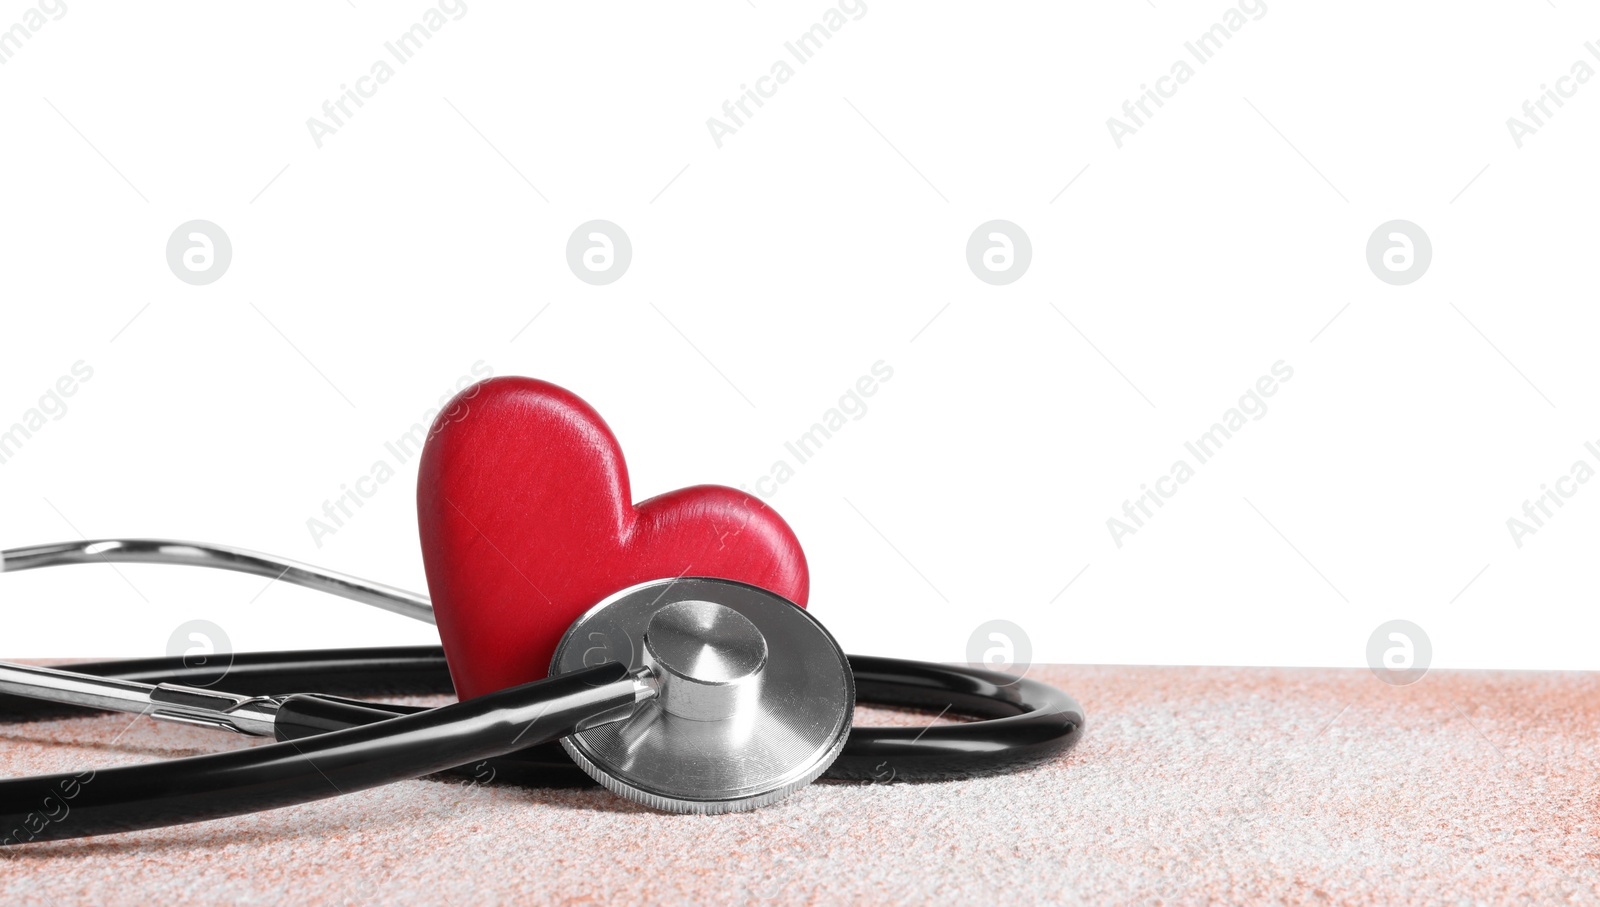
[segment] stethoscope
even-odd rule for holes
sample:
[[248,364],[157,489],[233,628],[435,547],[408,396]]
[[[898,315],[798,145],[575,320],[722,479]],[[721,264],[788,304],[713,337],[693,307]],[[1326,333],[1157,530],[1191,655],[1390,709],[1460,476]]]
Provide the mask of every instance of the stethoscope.
[[[924,781],[997,774],[1034,766],[1067,750],[1082,736],[1085,713],[1073,698],[1044,683],[1006,673],[913,661],[846,655],[813,614],[762,588],[726,579],[681,577],[648,582],[614,593],[574,620],[557,648],[547,678],[432,709],[343,697],[450,693],[452,688],[441,647],[413,647],[242,653],[193,665],[178,657],[79,664],[70,670],[0,663],[0,693],[69,706],[124,712],[278,740],[272,744],[163,762],[0,780],[0,845],[161,827],[284,807],[434,774],[527,786],[571,786],[590,778],[622,797],[668,812],[712,814],[752,809],[774,802],[817,779]],[[426,596],[238,548],[162,540],[88,540],[0,551],[0,572],[87,563],[158,563],[228,569],[299,585],[434,623]],[[920,727],[851,727],[857,701],[979,719]],[[0,699],[0,713],[32,718],[48,705]],[[319,687],[323,693],[284,692]]]

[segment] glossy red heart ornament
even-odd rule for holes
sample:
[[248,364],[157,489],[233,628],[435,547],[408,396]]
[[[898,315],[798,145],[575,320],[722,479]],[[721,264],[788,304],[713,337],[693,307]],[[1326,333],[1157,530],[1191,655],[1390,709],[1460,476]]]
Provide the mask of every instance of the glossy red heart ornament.
[[574,619],[607,596],[639,582],[682,575],[721,577],[760,586],[805,606],[809,586],[807,564],[796,536],[775,511],[751,495],[718,485],[682,488],[633,505],[621,447],[597,412],[574,394],[547,382],[521,377],[496,377],[480,382],[457,395],[435,421],[421,457],[418,492],[420,534],[429,590],[457,696],[466,698],[545,677],[558,641]]

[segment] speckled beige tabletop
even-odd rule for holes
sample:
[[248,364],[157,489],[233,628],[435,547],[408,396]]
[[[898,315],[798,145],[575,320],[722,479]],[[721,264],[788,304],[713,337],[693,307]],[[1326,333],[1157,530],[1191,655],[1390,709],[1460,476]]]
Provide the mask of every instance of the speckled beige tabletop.
[[[1074,693],[1089,714],[1088,732],[1076,751],[1051,765],[1008,777],[935,784],[819,784],[759,812],[716,817],[659,815],[595,789],[540,791],[418,780],[265,814],[168,829],[16,847],[0,852],[0,902],[71,905],[610,903],[1028,904],[1035,903],[1600,903],[1600,674],[1435,672],[1409,687],[1391,687],[1357,670],[1053,666],[1031,672]],[[162,759],[251,744],[222,734],[116,715],[0,726],[0,771],[9,776]],[[858,724],[920,722],[926,717],[861,709]]]

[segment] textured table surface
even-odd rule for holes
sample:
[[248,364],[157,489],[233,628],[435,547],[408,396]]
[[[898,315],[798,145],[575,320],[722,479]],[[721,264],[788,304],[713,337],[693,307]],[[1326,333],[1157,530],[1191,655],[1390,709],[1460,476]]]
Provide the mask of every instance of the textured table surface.
[[[945,903],[1600,903],[1600,674],[1435,672],[1409,687],[1392,687],[1355,670],[1035,666],[1032,675],[1072,691],[1089,713],[1088,733],[1074,753],[1041,769],[1001,778],[935,784],[817,784],[764,811],[719,817],[668,816],[626,803],[600,790],[537,791],[419,780],[269,813],[168,829],[16,847],[0,852],[0,902],[56,904],[313,903]],[[0,726],[0,773],[11,776],[170,758],[251,744],[222,734],[115,715]],[[858,724],[921,723],[928,717],[862,709]]]

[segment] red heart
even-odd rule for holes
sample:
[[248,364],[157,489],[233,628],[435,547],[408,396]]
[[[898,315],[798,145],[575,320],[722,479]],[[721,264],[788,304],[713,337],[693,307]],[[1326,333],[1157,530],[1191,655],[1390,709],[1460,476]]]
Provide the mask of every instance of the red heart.
[[688,574],[733,579],[761,586],[804,606],[810,586],[804,554],[790,527],[768,506],[746,493],[720,486],[693,486],[632,505],[626,466],[618,442],[597,412],[575,395],[553,384],[519,376],[488,379],[460,393],[435,421],[420,460],[418,508],[424,563],[440,634],[458,697],[466,698],[545,677],[558,640],[575,618],[605,597],[639,582]]

